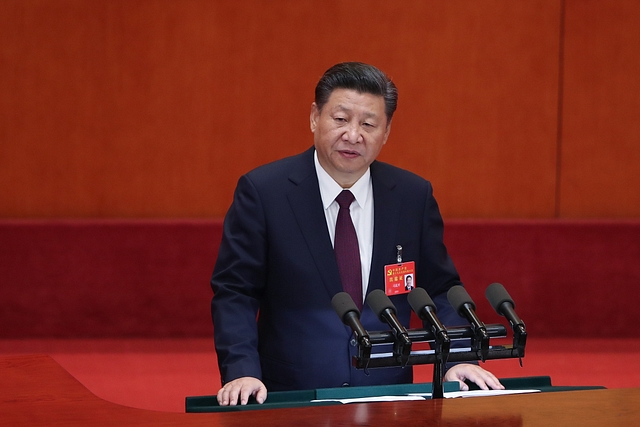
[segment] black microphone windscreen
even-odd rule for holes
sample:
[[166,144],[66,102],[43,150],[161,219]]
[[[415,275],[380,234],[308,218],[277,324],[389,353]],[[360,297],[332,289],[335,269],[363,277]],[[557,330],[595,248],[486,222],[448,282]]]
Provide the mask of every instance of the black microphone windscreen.
[[495,311],[501,314],[500,306],[505,302],[509,302],[515,309],[515,304],[510,296],[502,284],[498,283],[494,283],[489,285],[485,293],[486,297]]
[[335,294],[331,302],[334,309],[338,315],[340,319],[344,321],[345,314],[351,311],[355,311],[359,319],[360,315],[360,312],[357,307],[350,295],[346,292],[340,292]]
[[396,308],[394,305],[385,293],[385,292],[379,289],[376,289],[369,293],[366,298],[366,302],[376,315],[379,319],[385,309],[391,309],[396,314]]
[[476,306],[464,287],[457,285],[449,289],[447,294],[447,298],[450,303],[456,311],[456,312],[460,312],[461,308],[466,304],[470,304],[475,311]]
[[415,313],[419,313],[425,306],[429,306],[436,312],[436,307],[433,301],[426,291],[422,288],[418,287],[412,290],[408,295],[408,301],[412,308]]

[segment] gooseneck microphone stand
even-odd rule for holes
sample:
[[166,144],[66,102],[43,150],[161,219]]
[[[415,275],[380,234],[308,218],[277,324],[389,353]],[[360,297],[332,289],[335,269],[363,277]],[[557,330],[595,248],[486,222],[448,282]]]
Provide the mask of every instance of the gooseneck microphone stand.
[[[478,331],[477,325],[440,328],[435,325],[428,329],[409,329],[401,336],[395,331],[367,331],[368,340],[364,346],[360,349],[362,339],[358,343],[359,348],[358,356],[354,356],[352,360],[353,366],[359,369],[368,369],[399,366],[430,364],[434,364],[432,398],[444,398],[443,379],[447,362],[468,362],[515,358],[520,359],[520,364],[525,354],[525,350],[527,333],[523,322],[516,317],[517,321],[510,320],[514,334],[512,345],[490,345],[490,339],[507,337],[507,328],[501,324],[482,324],[482,332]],[[392,344],[396,350],[401,343],[402,349],[407,349],[407,337],[410,345],[414,343],[429,343],[433,350],[401,351],[402,357],[398,357],[397,351],[390,353],[371,353],[371,347],[380,344]],[[451,349],[451,343],[460,340],[471,340],[471,347]],[[504,307],[497,313],[503,315]],[[424,319],[418,311],[419,316]]]

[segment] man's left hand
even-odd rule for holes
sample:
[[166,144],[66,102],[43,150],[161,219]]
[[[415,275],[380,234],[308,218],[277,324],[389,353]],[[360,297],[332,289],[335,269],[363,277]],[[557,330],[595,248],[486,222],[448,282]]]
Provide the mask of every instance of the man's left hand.
[[462,363],[455,365],[448,370],[444,376],[443,381],[458,381],[460,384],[460,390],[465,391],[469,390],[468,386],[465,382],[465,380],[473,381],[480,389],[485,390],[491,389],[502,390],[505,388],[500,382],[495,375],[475,364]]

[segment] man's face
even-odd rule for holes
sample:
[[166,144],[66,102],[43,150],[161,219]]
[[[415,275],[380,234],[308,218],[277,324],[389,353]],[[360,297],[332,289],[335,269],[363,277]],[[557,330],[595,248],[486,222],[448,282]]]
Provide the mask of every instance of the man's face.
[[312,105],[310,119],[311,130],[314,134],[314,143],[320,164],[334,180],[344,188],[349,188],[364,174],[371,163],[376,159],[387,139],[390,129],[385,113],[384,97],[347,89],[335,89],[320,112],[314,102]]

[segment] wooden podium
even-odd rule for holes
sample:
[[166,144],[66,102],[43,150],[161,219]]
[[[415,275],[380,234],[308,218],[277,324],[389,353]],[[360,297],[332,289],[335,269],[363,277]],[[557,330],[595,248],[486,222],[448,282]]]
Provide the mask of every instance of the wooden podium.
[[569,391],[460,399],[447,399],[301,407],[214,413],[167,413],[131,408],[104,401],[93,394],[48,356],[13,356],[0,358],[0,426],[209,426],[241,427],[263,426],[386,426],[471,426],[630,426],[637,425],[640,415],[640,388]]

